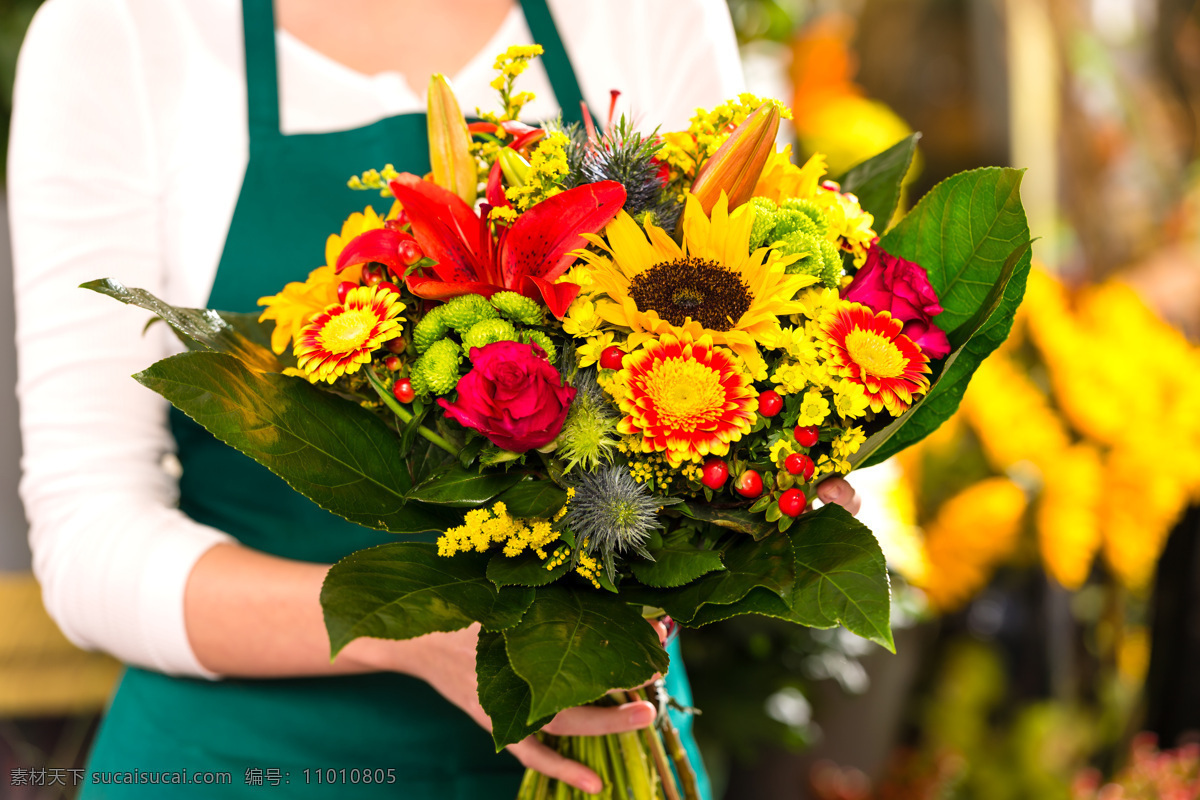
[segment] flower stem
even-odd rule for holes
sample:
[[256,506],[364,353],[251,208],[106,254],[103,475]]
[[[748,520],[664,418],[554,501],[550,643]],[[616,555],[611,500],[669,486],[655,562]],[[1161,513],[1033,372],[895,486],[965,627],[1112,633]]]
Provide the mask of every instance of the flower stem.
[[[683,792],[683,800],[701,800],[695,773],[692,768],[678,731],[672,723],[668,712],[664,710],[659,721],[662,732],[662,740],[666,747]],[[661,689],[657,684],[654,688],[655,700],[658,700]],[[665,705],[655,702],[660,708]],[[639,689],[636,693],[641,694]]]
[[[413,415],[400,404],[369,367],[364,370],[369,382],[382,401],[406,424],[412,421]],[[434,432],[423,426],[418,426],[417,433],[428,441],[453,455],[457,455],[460,450],[445,439]]]

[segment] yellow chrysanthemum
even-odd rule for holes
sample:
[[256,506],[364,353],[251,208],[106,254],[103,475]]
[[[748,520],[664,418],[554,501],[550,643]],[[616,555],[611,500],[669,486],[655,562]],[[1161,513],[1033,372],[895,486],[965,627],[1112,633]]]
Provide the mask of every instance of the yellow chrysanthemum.
[[727,198],[720,197],[709,218],[693,196],[688,196],[683,217],[683,247],[676,244],[666,232],[649,222],[645,232],[623,211],[605,229],[604,236],[586,235],[587,239],[609,255],[579,250],[579,256],[591,265],[598,298],[597,313],[610,323],[630,329],[629,345],[633,348],[662,333],[688,334],[695,340],[707,335],[714,344],[727,346],[745,360],[753,375],[765,377],[765,365],[758,349],[759,342],[773,340],[779,329],[779,319],[800,309],[792,299],[798,291],[817,281],[814,276],[785,274],[786,260],[779,260],[764,247],[749,254],[748,243],[753,220],[753,208],[746,204],[729,214]]
[[587,298],[578,297],[569,308],[562,324],[564,332],[575,338],[582,338],[594,334],[600,326],[604,325],[604,320],[597,314],[594,302]]
[[811,426],[820,425],[826,418],[831,410],[828,402],[818,391],[807,391],[801,402],[798,420],[796,424],[800,426]]
[[[313,270],[304,282],[289,282],[278,295],[259,298],[256,304],[266,307],[258,321],[275,320],[271,338],[272,349],[277,354],[282,354],[304,325],[328,306],[337,302],[337,286],[344,281],[359,283],[361,279],[362,264],[348,268],[339,273],[335,269],[336,262],[346,244],[363,232],[384,227],[385,220],[381,217],[368,205],[362,213],[354,212],[344,221],[340,234],[331,234],[325,243],[326,265]],[[395,206],[389,217],[395,216]]]
[[582,368],[592,366],[598,362],[604,350],[613,345],[614,341],[614,334],[609,330],[588,338],[586,342],[577,348],[578,366]]
[[332,304],[302,329],[294,347],[298,366],[313,383],[323,380],[332,383],[340,376],[353,373],[370,360],[372,352],[386,342],[401,335],[401,325],[404,319],[398,315],[406,308],[397,293],[386,288],[362,286],[347,292],[344,304]]
[[694,341],[688,332],[678,337],[668,332],[627,357],[620,373],[628,388],[628,395],[618,402],[626,416],[618,424],[618,432],[638,438],[633,441],[645,453],[663,452],[669,466],[678,468],[685,461],[699,461],[709,455],[727,455],[730,444],[749,432],[756,418],[757,395],[748,376],[736,366],[732,353],[722,348],[716,348],[708,335]]
[[860,384],[845,380],[840,380],[834,386],[834,407],[838,415],[845,419],[851,419],[864,416],[870,404],[865,388]]

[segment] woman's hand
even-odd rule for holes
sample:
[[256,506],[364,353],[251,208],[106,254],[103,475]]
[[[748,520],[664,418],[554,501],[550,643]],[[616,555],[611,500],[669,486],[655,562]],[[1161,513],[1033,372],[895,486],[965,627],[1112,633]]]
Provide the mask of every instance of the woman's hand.
[[861,498],[850,484],[842,477],[837,476],[826,479],[817,486],[817,497],[823,502],[827,504],[831,503],[841,505],[852,515],[857,515],[861,507]]
[[[486,730],[491,731],[491,722],[478,701],[475,663],[479,625],[450,633],[436,633],[401,642],[367,639],[357,640],[346,648],[347,654],[374,669],[405,672],[426,681],[448,700],[463,710]],[[651,703],[642,701],[609,707],[581,706],[560,711],[543,730],[557,736],[596,736],[644,728],[654,721],[657,712]],[[564,757],[531,736],[506,748],[525,766],[590,793],[598,793],[602,788],[601,778],[582,764]]]

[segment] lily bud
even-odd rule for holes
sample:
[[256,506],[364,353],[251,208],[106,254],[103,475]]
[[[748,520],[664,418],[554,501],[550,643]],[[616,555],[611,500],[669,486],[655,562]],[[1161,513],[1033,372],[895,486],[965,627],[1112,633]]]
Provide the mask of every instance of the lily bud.
[[467,125],[451,86],[444,76],[436,74],[431,77],[428,90],[428,105],[427,124],[433,182],[456,194],[469,205],[473,205],[477,196],[478,177],[475,161],[469,150],[471,140]]
[[520,153],[509,147],[503,147],[498,155],[498,160],[505,179],[509,186],[520,187],[526,184],[531,165]]
[[749,200],[769,156],[773,154],[780,121],[780,114],[777,106],[771,103],[764,103],[747,117],[732,133],[726,141],[702,166],[690,191],[699,199],[706,214],[711,212],[722,191],[727,195],[730,211]]

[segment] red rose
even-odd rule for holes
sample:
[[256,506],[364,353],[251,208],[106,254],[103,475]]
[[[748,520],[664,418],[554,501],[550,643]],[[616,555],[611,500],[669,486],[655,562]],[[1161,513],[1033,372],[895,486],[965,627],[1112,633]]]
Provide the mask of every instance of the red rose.
[[452,404],[443,399],[437,399],[447,416],[465,426],[480,432],[498,447],[518,453],[544,446],[554,440],[560,432],[577,390],[563,386],[558,371],[549,363],[543,350],[535,344],[501,341],[469,351],[473,369],[460,379],[457,385],[458,399]]
[[932,322],[932,317],[943,312],[925,271],[920,265],[889,254],[876,245],[868,251],[867,260],[843,294],[845,300],[863,304],[876,312],[887,311],[895,318],[903,322],[902,333],[916,343],[931,360],[949,355],[950,347],[946,334]]

